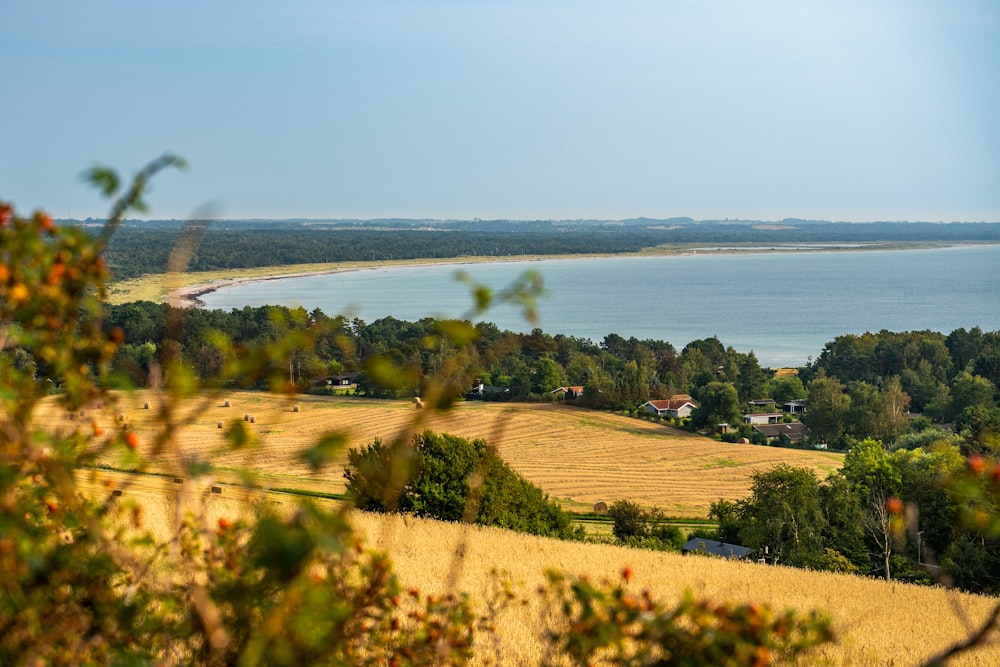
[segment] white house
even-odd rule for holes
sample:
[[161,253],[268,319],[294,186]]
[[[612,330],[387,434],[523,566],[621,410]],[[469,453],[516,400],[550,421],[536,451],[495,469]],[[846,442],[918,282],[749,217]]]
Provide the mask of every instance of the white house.
[[688,395],[674,395],[670,399],[662,400],[654,400],[644,403],[640,407],[648,412],[654,413],[661,417],[678,418],[688,417],[699,405]]
[[758,424],[774,424],[781,423],[784,414],[780,412],[768,412],[766,413],[751,413],[745,414],[743,418],[745,424],[757,425]]

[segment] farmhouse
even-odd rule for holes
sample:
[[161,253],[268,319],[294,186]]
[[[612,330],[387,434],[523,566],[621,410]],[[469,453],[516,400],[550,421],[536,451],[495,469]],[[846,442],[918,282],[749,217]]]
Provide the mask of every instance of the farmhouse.
[[682,548],[682,553],[686,555],[691,553],[711,555],[731,559],[741,559],[745,558],[751,554],[752,549],[748,547],[712,540],[707,540],[703,538],[694,538],[685,543]]
[[661,417],[681,418],[690,416],[691,412],[699,406],[688,394],[673,395],[670,399],[664,400],[651,400],[641,405],[640,408],[652,413],[656,414]]
[[787,442],[793,444],[801,442],[809,432],[808,428],[800,422],[794,422],[785,424],[762,424],[753,426],[753,430],[759,432],[766,438],[769,443],[777,441]]

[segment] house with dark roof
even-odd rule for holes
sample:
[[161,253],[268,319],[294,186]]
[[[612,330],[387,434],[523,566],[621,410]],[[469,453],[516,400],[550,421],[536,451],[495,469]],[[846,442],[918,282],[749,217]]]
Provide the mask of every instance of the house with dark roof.
[[794,415],[799,414],[804,414],[806,409],[806,399],[795,399],[783,403],[782,406],[783,411],[787,412]]
[[694,538],[685,543],[682,548],[682,554],[702,554],[715,556],[730,559],[743,559],[749,556],[753,550],[749,547],[701,538]]
[[653,413],[661,417],[678,418],[688,417],[699,405],[688,394],[673,395],[670,399],[662,400],[654,400],[648,401],[639,407],[649,412]]
[[792,423],[768,424],[759,424],[753,426],[753,430],[764,436],[769,443],[777,441],[791,444],[795,444],[804,440],[809,433],[809,429],[805,425],[800,422],[790,422]]
[[581,398],[583,396],[584,388],[583,386],[566,386],[564,387],[559,387],[551,392],[554,397],[558,399],[562,398],[569,399]]
[[473,387],[470,391],[465,394],[465,400],[482,400],[503,401],[508,399],[510,394],[509,388],[505,387],[488,385],[480,383]]

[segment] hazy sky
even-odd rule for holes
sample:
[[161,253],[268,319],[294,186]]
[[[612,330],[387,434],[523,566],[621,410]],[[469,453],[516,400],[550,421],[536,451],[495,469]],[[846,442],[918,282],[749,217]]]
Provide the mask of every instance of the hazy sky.
[[157,178],[150,217],[182,218],[209,201],[220,217],[608,218],[651,217],[871,220],[1000,220],[1000,3],[995,0],[673,0],[638,1],[536,0],[336,1],[174,0],[170,2],[2,0],[0,10],[0,194],[23,210],[43,205],[60,217],[102,216],[108,207],[78,179],[82,170],[98,161],[129,173],[166,150],[189,160],[190,171]]

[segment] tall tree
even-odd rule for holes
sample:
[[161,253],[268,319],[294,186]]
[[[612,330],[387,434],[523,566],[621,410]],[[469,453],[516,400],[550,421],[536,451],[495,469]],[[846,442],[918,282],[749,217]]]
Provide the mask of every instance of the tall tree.
[[802,419],[812,432],[814,438],[820,442],[834,443],[840,440],[845,430],[846,420],[850,406],[850,397],[844,393],[844,386],[835,378],[826,376],[822,368],[815,378],[808,384],[808,408]]

